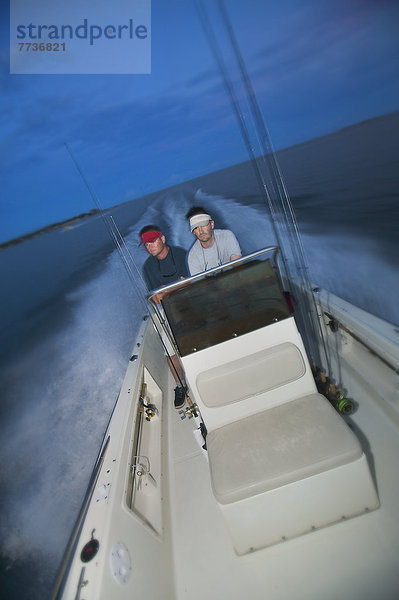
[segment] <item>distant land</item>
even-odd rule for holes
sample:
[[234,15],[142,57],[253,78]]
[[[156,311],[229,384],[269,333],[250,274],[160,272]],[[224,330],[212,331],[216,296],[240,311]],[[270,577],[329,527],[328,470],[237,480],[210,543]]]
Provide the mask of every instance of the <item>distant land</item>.
[[20,243],[36,237],[47,233],[53,230],[60,228],[67,228],[73,224],[80,221],[90,217],[94,216],[100,212],[99,209],[93,209],[86,213],[83,213],[74,217],[48,225],[33,232],[27,233],[2,243],[0,243],[0,250]]

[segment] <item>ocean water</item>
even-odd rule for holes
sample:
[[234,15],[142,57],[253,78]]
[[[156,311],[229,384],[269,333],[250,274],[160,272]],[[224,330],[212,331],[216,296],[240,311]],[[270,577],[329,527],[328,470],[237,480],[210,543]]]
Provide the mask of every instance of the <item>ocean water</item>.
[[[0,411],[1,456],[0,589],[5,598],[44,600],[50,597],[60,561],[80,507],[104,431],[117,396],[145,307],[126,271],[118,251],[113,246],[101,218],[91,218],[67,230],[59,229],[0,251],[0,275],[2,281],[0,367],[1,398]],[[399,113],[394,113],[279,152],[279,162],[297,217],[312,282],[399,326],[398,295],[399,138]],[[147,253],[138,246],[138,232],[146,223],[158,223],[171,243],[188,248],[194,240],[183,217],[193,203],[206,206],[218,226],[233,229],[245,254],[275,243],[268,215],[250,166],[247,162],[153,194],[114,211],[113,215],[123,235],[139,273]],[[143,285],[137,276],[139,291]]]

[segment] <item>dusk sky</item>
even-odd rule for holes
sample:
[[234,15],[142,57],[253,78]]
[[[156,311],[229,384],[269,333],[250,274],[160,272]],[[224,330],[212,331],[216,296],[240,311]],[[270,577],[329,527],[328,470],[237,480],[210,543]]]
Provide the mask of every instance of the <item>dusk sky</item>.
[[[229,101],[193,4],[190,0],[153,0],[151,10],[151,75],[10,75],[9,44],[9,10],[3,1],[1,16],[1,84],[0,243],[94,208],[92,200],[64,145],[68,143],[101,204],[105,208],[248,159]],[[399,1],[393,0],[225,0],[228,11],[275,149],[287,147],[361,121],[397,110],[399,106]],[[118,15],[118,0],[112,5]]]

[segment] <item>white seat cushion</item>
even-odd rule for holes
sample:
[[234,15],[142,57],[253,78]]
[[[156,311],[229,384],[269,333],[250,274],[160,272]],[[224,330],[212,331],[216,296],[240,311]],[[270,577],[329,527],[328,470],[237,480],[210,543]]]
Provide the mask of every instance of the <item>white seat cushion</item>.
[[213,489],[216,499],[223,504],[234,502],[322,472],[358,459],[363,452],[357,438],[325,397],[319,394],[312,394],[278,406],[229,424],[209,432],[207,439],[207,445]]

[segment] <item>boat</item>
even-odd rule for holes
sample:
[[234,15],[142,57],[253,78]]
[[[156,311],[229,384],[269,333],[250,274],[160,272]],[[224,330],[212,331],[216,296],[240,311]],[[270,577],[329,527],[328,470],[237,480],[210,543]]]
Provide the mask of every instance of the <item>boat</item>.
[[[399,454],[398,375],[399,354],[398,331],[392,326],[321,289],[312,289],[323,340],[314,340],[329,357],[329,376],[316,375],[296,323],[296,307],[287,301],[277,247],[271,247],[153,292],[152,312],[145,314],[96,464],[82,509],[65,556],[53,598],[93,600],[139,598],[154,599],[264,599],[303,598],[393,600],[399,592],[398,556],[399,508],[397,458]],[[170,339],[184,369],[189,398],[185,408],[176,411],[173,401],[174,379],[165,358],[165,335]],[[335,390],[328,400],[320,391],[320,383]],[[345,398],[353,406],[340,412],[338,400]]]
[[[96,461],[86,495],[62,563],[52,596],[53,600],[121,600],[139,598],[150,600],[243,600],[285,600],[293,598],[311,600],[396,600],[399,595],[399,478],[396,459],[399,455],[399,395],[398,391],[399,329],[308,281],[307,271],[294,216],[274,154],[267,143],[267,135],[231,30],[227,27],[262,147],[256,156],[236,96],[218,49],[214,49],[224,79],[272,219],[277,244],[151,292],[145,300],[141,327],[133,346],[126,374]],[[185,377],[179,382],[187,388],[187,404],[178,411],[173,407],[175,380],[167,361],[170,346],[177,357]],[[127,266],[130,259],[114,222],[107,223]]]

